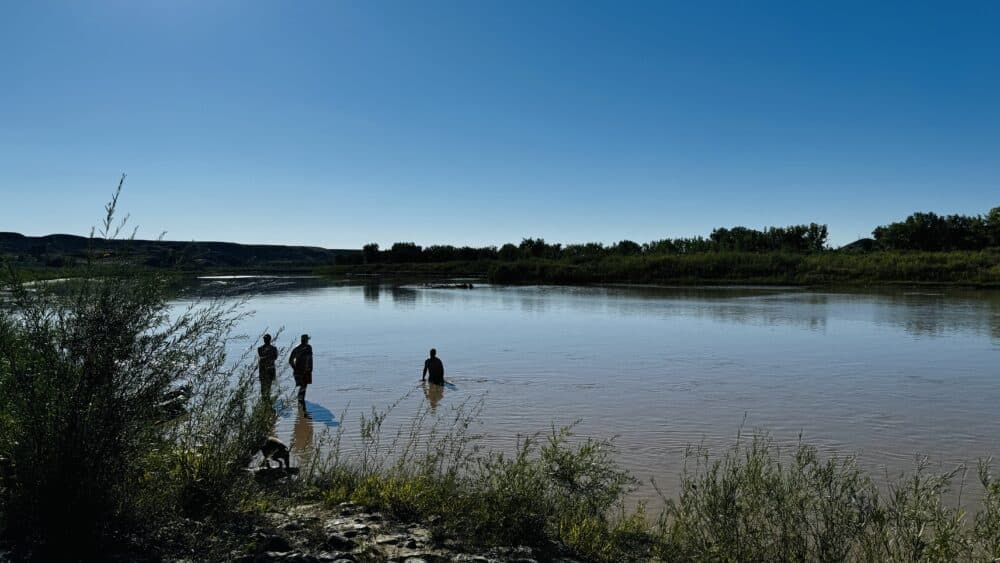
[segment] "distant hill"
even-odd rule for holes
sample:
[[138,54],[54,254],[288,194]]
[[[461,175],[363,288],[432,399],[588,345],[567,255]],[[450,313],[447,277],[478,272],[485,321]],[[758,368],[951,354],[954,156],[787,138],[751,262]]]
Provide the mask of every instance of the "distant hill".
[[869,252],[875,250],[877,247],[877,242],[871,238],[862,238],[840,247],[838,250],[848,252]]
[[0,232],[0,255],[21,265],[68,266],[84,260],[91,245],[97,256],[104,259],[126,256],[141,264],[154,267],[209,268],[265,268],[312,267],[324,265],[361,263],[362,259],[361,251],[348,249],[328,249],[317,247],[273,245],[249,245],[227,242],[193,242],[146,240],[108,240],[61,234],[34,237],[10,232]]

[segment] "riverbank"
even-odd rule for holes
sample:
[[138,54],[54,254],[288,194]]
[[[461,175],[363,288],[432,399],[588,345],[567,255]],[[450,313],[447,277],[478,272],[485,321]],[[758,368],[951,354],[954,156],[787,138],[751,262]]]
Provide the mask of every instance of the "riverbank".
[[1000,287],[1000,250],[931,252],[870,252],[862,253],[830,251],[810,254],[713,252],[670,255],[612,256],[582,260],[533,258],[511,261],[492,261],[388,264],[383,263],[360,266],[328,266],[316,270],[319,274],[336,277],[392,279],[425,276],[480,276],[491,283],[506,284],[596,284],[619,283],[649,284],[731,284],[768,285],[863,285],[936,284],[984,287]]
[[[979,251],[925,252],[878,251],[868,252],[832,251],[808,254],[788,253],[711,252],[687,254],[612,256],[582,259],[556,259],[534,258],[509,261],[495,260],[307,266],[220,268],[146,268],[151,272],[163,273],[180,278],[215,275],[314,275],[355,281],[420,282],[429,280],[465,278],[499,284],[544,284],[577,285],[622,283],[631,284],[724,285],[730,284],[811,286],[946,285],[974,287],[1000,287],[1000,249]],[[18,274],[26,281],[79,277],[86,269],[82,267],[33,267],[17,267]]]
[[[557,432],[551,441],[510,456],[486,453],[447,459],[401,447],[403,459],[378,467],[344,459],[340,465],[306,464],[303,476],[268,480],[229,511],[210,518],[174,518],[145,533],[127,532],[102,552],[100,560],[287,562],[402,562],[551,563],[643,561],[841,561],[892,562],[985,561],[1000,556],[1000,485],[986,460],[977,469],[981,488],[967,484],[962,467],[939,474],[920,461],[913,472],[881,490],[851,457],[822,457],[807,444],[783,452],[764,435],[740,438],[729,450],[717,453],[691,446],[680,489],[663,493],[668,499],[661,514],[647,514],[642,506],[627,512],[619,502],[631,479],[616,466],[607,443],[588,441],[570,447]],[[942,498],[951,487],[961,487],[982,498],[981,508],[972,515]],[[36,552],[0,543],[0,561],[50,560]],[[442,444],[431,449],[440,452],[467,443],[460,431],[437,436]]]

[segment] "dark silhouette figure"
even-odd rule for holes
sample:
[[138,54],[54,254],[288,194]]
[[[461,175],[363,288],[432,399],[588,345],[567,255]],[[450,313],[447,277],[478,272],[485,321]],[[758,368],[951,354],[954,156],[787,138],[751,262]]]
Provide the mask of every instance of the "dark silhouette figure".
[[263,337],[264,344],[257,349],[259,361],[259,378],[261,389],[261,396],[265,398],[270,398],[271,391],[271,387],[276,378],[276,362],[278,355],[278,351],[276,347],[271,344],[272,336],[266,333]]
[[436,349],[430,349],[430,356],[425,362],[421,381],[426,380],[435,385],[443,386],[445,382],[444,377],[444,367],[442,362],[437,356]]
[[301,343],[292,350],[289,359],[289,364],[293,369],[293,373],[296,385],[298,388],[298,400],[300,404],[305,405],[306,386],[312,383],[313,359],[313,355],[311,345],[309,345],[309,335],[303,334],[301,337]]
[[423,390],[432,411],[436,410],[436,407],[443,397],[444,391],[444,386],[436,384],[429,384],[425,382],[423,385]]

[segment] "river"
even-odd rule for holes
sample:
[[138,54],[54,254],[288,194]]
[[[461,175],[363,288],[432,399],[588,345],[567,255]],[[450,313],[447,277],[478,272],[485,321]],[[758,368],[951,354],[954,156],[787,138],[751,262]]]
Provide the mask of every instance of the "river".
[[[686,446],[698,443],[720,452],[742,434],[765,428],[779,444],[794,444],[799,436],[826,453],[859,454],[862,465],[883,476],[914,468],[914,455],[927,455],[935,467],[946,469],[1000,452],[997,411],[1000,400],[1000,291],[936,289],[826,290],[742,287],[631,287],[477,286],[467,289],[354,285],[313,278],[280,278],[249,300],[254,315],[239,328],[252,337],[285,327],[276,344],[290,347],[302,332],[311,335],[315,358],[314,384],[308,390],[308,416],[291,411],[278,423],[278,436],[301,445],[326,429],[340,429],[348,442],[356,435],[359,414],[395,403],[394,420],[403,420],[431,401],[437,414],[446,415],[462,404],[483,400],[478,423],[485,447],[510,450],[518,436],[578,421],[575,431],[582,436],[615,437],[620,462],[642,480],[655,479],[668,490],[677,480]],[[423,362],[432,346],[438,350],[452,386],[427,397],[419,384]],[[212,278],[199,281],[204,290],[227,288],[247,279]],[[641,499],[653,497],[648,485],[637,493]],[[233,346],[255,346],[253,338]]]

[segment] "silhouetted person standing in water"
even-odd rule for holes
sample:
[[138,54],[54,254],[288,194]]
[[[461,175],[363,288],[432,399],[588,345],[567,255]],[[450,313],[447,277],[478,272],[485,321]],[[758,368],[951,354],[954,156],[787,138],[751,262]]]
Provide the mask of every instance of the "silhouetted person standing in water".
[[425,362],[422,377],[422,381],[426,380],[435,385],[444,385],[444,367],[442,362],[437,356],[436,349],[430,349],[430,356]]
[[261,389],[261,396],[265,398],[270,398],[271,387],[276,377],[276,362],[278,355],[277,348],[271,344],[272,336],[266,333],[263,337],[264,344],[257,349],[259,360],[259,377]]
[[300,404],[305,404],[305,397],[307,385],[312,383],[313,357],[308,335],[304,333],[301,337],[301,343],[293,349],[289,357],[289,363],[293,369],[293,373],[296,385],[298,388],[298,400]]

